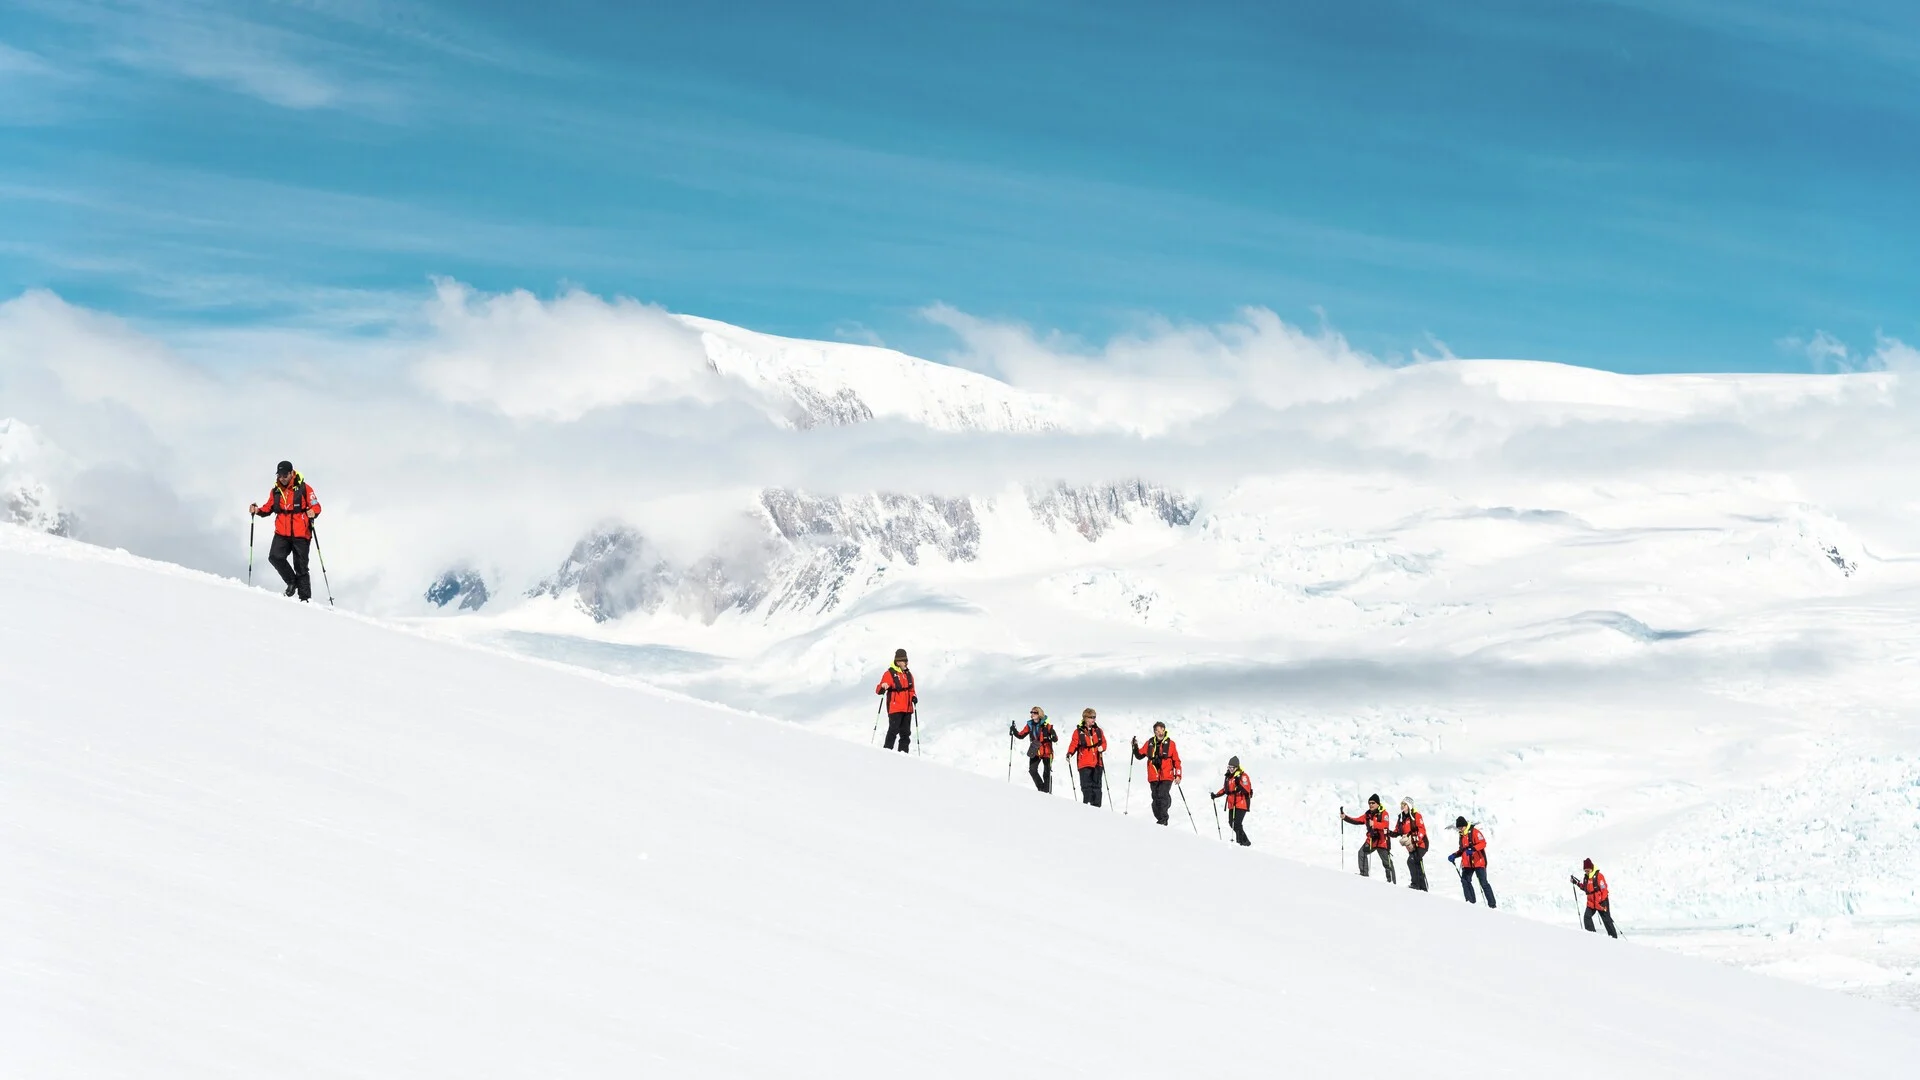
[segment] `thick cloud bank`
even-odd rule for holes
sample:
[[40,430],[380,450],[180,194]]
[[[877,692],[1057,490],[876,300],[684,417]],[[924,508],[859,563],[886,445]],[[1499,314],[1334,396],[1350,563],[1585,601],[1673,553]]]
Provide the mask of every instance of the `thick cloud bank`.
[[[863,346],[783,341],[584,293],[485,295],[443,282],[409,319],[375,337],[260,328],[172,334],[138,328],[39,291],[0,304],[0,412],[23,429],[4,452],[7,483],[32,494],[15,516],[62,514],[75,535],[212,570],[238,570],[246,503],[262,496],[273,460],[293,457],[328,501],[339,576],[358,604],[401,604],[452,563],[473,563],[514,590],[532,586],[590,529],[613,520],[644,526],[653,542],[699,551],[743,528],[740,513],[761,489],[955,496],[1001,491],[1011,484],[1096,484],[1140,478],[1181,491],[1223,493],[1247,478],[1302,470],[1379,472],[1463,490],[1515,474],[1603,483],[1674,471],[1776,474],[1842,513],[1862,515],[1891,550],[1906,545],[1905,516],[1917,424],[1913,391],[1891,370],[1807,377],[1635,378],[1553,365],[1422,360],[1391,366],[1357,351],[1331,330],[1307,331],[1256,309],[1223,326],[1152,325],[1097,346],[936,307],[928,315],[957,336],[950,367]],[[1911,348],[1885,340],[1849,367],[1898,367]]]

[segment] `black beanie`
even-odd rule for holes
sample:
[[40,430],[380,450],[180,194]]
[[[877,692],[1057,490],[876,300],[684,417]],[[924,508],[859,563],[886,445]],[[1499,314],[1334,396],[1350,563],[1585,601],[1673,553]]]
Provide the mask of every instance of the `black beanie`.
[[1229,768],[1240,768],[1240,759],[1236,756],[1230,757],[1229,764]]
[[1378,804],[1381,802],[1380,797],[1377,793],[1369,796],[1368,802],[1372,804]]
[[1468,828],[1469,824],[1464,815],[1456,818],[1455,828]]
[[276,476],[289,474],[293,471],[293,467],[290,461],[282,460],[276,465]]
[[902,648],[895,650],[894,659],[897,662],[908,659],[907,652]]

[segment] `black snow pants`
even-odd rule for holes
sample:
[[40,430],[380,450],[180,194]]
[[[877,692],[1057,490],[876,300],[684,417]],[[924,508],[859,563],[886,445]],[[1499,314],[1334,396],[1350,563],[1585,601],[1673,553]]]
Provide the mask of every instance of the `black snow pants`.
[[1236,842],[1241,846],[1253,846],[1244,829],[1244,821],[1249,811],[1245,809],[1229,809],[1228,816],[1229,822],[1236,838]]
[[1482,893],[1485,893],[1488,908],[1497,908],[1496,900],[1487,877],[1487,870],[1483,867],[1464,869],[1460,874],[1466,901],[1470,903],[1477,903],[1473,882],[1477,873]]
[[1037,789],[1044,793],[1051,793],[1052,770],[1051,765],[1053,759],[1044,757],[1035,756],[1029,758],[1029,774]]
[[1172,789],[1173,781],[1169,780],[1149,781],[1151,792],[1151,807],[1156,822],[1164,826],[1169,824],[1171,806],[1173,799]]
[[888,717],[888,729],[885,741],[885,748],[890,750],[896,748],[903,753],[909,752],[909,746],[911,738],[913,714],[907,711],[906,713],[890,713]]
[[1409,849],[1407,857],[1410,879],[1410,887],[1415,890],[1428,891],[1428,884],[1423,865],[1423,860],[1428,848],[1416,847]]
[[1604,924],[1610,938],[1618,938],[1618,933],[1611,918],[1609,906],[1603,906],[1598,908],[1589,907],[1585,912],[1584,921],[1584,928],[1590,932],[1595,932],[1594,919],[1597,914]]
[[281,577],[289,590],[289,595],[297,594],[301,601],[310,600],[311,591],[308,567],[310,538],[286,536],[276,534],[271,545],[268,560]]
[[1361,876],[1370,876],[1370,866],[1369,853],[1377,854],[1384,867],[1386,878],[1389,884],[1397,883],[1395,864],[1392,858],[1390,847],[1375,848],[1370,840],[1363,840],[1359,853],[1359,872]]
[[1080,767],[1079,773],[1083,802],[1094,807],[1102,806],[1104,766]]

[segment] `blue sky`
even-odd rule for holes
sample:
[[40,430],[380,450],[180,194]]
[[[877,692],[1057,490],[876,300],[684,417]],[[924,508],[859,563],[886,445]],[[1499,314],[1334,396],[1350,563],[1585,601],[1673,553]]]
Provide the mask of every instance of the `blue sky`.
[[1876,335],[1920,338],[1920,5],[1892,0],[1383,0],[1267,4],[1082,2],[526,3],[0,0],[0,293],[37,287],[151,324],[314,323],[372,333],[444,274],[485,289],[586,287],[783,334],[866,339],[937,354],[944,333],[917,314],[931,303],[1098,339],[1152,316],[1211,322],[1253,304],[1309,324],[1323,317],[1365,349],[1401,356],[1438,338],[1460,356],[1521,356],[1629,370],[1805,369],[1817,362],[1784,342],[1829,334],[1869,352]]

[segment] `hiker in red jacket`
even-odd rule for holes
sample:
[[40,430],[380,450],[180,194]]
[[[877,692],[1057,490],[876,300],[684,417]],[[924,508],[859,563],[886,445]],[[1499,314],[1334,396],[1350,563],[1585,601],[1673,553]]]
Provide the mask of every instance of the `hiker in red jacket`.
[[1467,903],[1477,903],[1473,881],[1476,873],[1490,909],[1497,908],[1497,902],[1487,878],[1486,840],[1478,827],[1470,824],[1463,815],[1456,819],[1455,827],[1459,834],[1459,849],[1447,859],[1457,864]]
[[1365,814],[1359,817],[1347,816],[1341,807],[1342,820],[1349,824],[1363,825],[1365,830],[1358,854],[1359,872],[1361,876],[1370,876],[1369,852],[1377,855],[1385,870],[1385,875],[1389,884],[1397,883],[1395,867],[1391,852],[1392,827],[1378,793],[1369,797]]
[[1586,895],[1586,907],[1583,924],[1588,932],[1595,932],[1594,920],[1597,913],[1603,923],[1610,938],[1618,938],[1618,934],[1610,914],[1609,891],[1605,876],[1599,872],[1590,858],[1583,861],[1584,879],[1571,877],[1570,881]]
[[1399,804],[1399,813],[1394,832],[1407,852],[1407,862],[1410,873],[1410,888],[1421,891],[1427,891],[1428,885],[1423,865],[1424,855],[1429,851],[1429,838],[1423,817],[1411,802],[1410,798],[1403,798]]
[[258,517],[274,516],[274,536],[268,560],[286,584],[285,595],[305,602],[311,599],[311,591],[308,564],[314,521],[322,510],[314,491],[287,460],[277,464],[275,485],[266,503],[250,505],[250,513]]
[[1031,740],[1028,752],[1029,762],[1029,773],[1039,792],[1051,794],[1053,746],[1058,736],[1041,706],[1034,706],[1030,711],[1028,724],[1016,730],[1013,725],[1009,725],[1010,736],[1014,738],[1027,738]]
[[885,696],[884,708],[889,717],[885,749],[897,749],[903,753],[908,752],[912,733],[912,719],[917,706],[917,694],[905,649],[897,649],[894,655],[894,663],[881,678],[876,688],[876,694]]
[[1250,802],[1253,790],[1250,778],[1241,767],[1239,758],[1235,756],[1230,758],[1222,789],[1212,794],[1213,799],[1226,797],[1229,810],[1229,822],[1235,834],[1237,843],[1242,846],[1253,846],[1244,829],[1244,820],[1250,809]]
[[1136,737],[1132,741],[1132,752],[1135,759],[1147,759],[1147,777],[1151,791],[1151,808],[1156,821],[1164,826],[1169,824],[1173,785],[1181,779],[1182,767],[1177,747],[1171,739],[1163,721],[1153,724],[1153,733],[1144,748]]
[[1067,752],[1075,757],[1075,765],[1079,774],[1083,803],[1098,807],[1102,806],[1102,796],[1104,777],[1104,752],[1108,745],[1103,732],[1097,723],[1095,709],[1085,708],[1079,725],[1075,729]]

